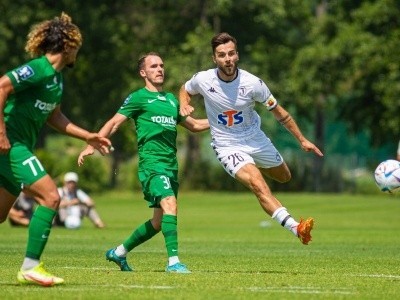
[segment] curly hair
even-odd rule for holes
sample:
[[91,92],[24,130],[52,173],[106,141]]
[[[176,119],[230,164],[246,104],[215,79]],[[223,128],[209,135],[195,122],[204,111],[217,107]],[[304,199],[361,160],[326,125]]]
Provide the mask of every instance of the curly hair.
[[64,52],[72,48],[79,48],[82,44],[82,36],[78,27],[72,23],[72,20],[70,16],[63,12],[62,15],[51,20],[47,20],[33,26],[27,37],[27,41],[25,49],[32,57],[35,57],[43,55],[47,53],[55,54]]

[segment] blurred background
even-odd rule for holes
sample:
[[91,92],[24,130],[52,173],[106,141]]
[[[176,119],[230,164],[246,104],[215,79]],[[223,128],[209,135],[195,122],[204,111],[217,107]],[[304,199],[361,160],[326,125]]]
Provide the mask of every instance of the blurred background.
[[[400,4],[398,0],[330,1],[268,0],[150,0],[86,1],[67,0],[48,1],[0,0],[0,74],[29,60],[24,50],[27,35],[32,25],[66,12],[81,29],[84,40],[75,68],[64,71],[65,91],[62,109],[73,122],[92,131],[97,131],[116,111],[130,92],[144,86],[136,71],[136,63],[141,54],[156,50],[164,59],[166,74],[165,89],[177,95],[180,86],[199,70],[213,68],[210,40],[215,33],[226,31],[237,38],[240,57],[239,67],[248,70],[264,80],[276,98],[295,118],[304,134],[326,154],[322,159],[301,150],[296,140],[262,107],[258,108],[262,121],[263,129],[281,152],[291,169],[293,177],[290,183],[283,184],[269,182],[273,190],[284,191],[378,193],[373,178],[373,171],[380,161],[395,158],[400,135]],[[63,174],[68,171],[76,171],[80,176],[80,186],[92,192],[100,192],[107,189],[141,189],[137,177],[137,149],[133,123],[129,123],[111,138],[116,150],[108,157],[94,156],[88,159],[83,167],[78,168],[76,162],[78,154],[85,146],[83,142],[62,136],[47,128],[42,132],[36,153],[50,174],[61,181]],[[179,127],[178,148],[182,188],[194,190],[243,190],[242,186],[228,176],[217,162],[209,146],[210,133],[190,134]],[[205,117],[202,99],[196,99],[194,117]]]

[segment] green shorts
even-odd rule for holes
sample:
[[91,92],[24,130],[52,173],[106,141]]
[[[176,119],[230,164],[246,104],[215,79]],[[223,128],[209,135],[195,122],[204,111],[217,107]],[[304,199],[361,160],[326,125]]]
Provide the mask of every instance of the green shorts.
[[177,199],[179,186],[178,179],[178,172],[175,170],[139,170],[138,175],[142,186],[142,190],[144,195],[144,199],[148,202],[148,206],[152,208],[156,207],[159,208],[161,200],[169,196],[175,196]]
[[37,181],[47,174],[46,171],[38,159],[25,145],[16,143],[12,146],[8,154],[0,155],[0,187],[4,188],[13,195],[18,196],[25,185],[30,185]]

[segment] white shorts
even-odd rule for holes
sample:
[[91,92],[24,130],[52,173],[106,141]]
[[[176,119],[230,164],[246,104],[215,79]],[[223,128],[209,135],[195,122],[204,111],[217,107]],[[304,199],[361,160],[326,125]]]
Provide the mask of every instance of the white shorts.
[[284,161],[281,155],[272,143],[270,139],[261,131],[251,139],[247,140],[237,141],[231,144],[227,142],[220,144],[214,140],[211,145],[220,163],[228,174],[234,177],[238,170],[245,165],[250,163],[262,168],[269,168],[281,165]]

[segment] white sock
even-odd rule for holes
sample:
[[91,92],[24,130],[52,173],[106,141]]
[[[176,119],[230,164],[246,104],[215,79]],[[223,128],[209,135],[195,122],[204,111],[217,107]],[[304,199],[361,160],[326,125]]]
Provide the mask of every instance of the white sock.
[[115,250],[115,254],[120,257],[126,257],[126,256],[128,252],[123,245],[124,244],[119,245]]
[[180,262],[179,258],[177,257],[179,256],[172,256],[170,257],[169,258],[168,265],[171,266],[175,264]]
[[22,270],[27,270],[31,269],[35,267],[40,264],[39,260],[26,257],[25,256],[23,263],[21,267]]
[[297,227],[299,223],[295,221],[293,217],[288,213],[286,208],[285,207],[281,207],[274,211],[272,218],[275,220],[285,228],[292,232],[293,234],[297,236]]

